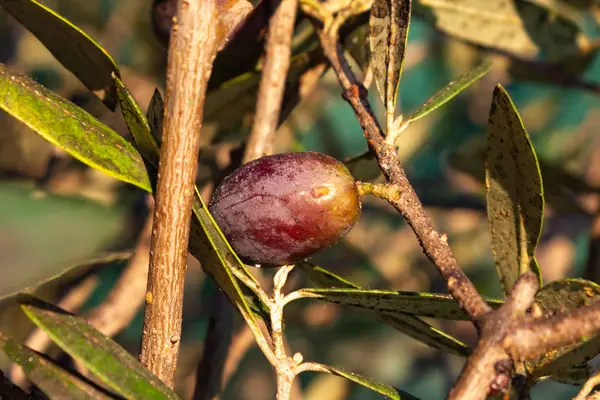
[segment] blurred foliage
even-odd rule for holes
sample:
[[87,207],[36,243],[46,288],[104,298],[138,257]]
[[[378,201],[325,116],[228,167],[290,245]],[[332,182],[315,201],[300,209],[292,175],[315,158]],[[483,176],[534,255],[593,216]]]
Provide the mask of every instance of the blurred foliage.
[[[485,206],[483,145],[493,88],[501,81],[516,105],[539,158],[548,207],[536,256],[546,283],[566,277],[596,277],[600,274],[586,267],[590,226],[600,203],[596,188],[600,187],[597,129],[600,121],[598,88],[594,80],[600,73],[600,64],[596,52],[600,9],[593,1],[497,1],[516,23],[520,40],[490,52],[496,62],[490,73],[447,104],[411,125],[397,142],[409,176],[440,230],[448,233],[449,242],[459,262],[485,296],[501,297],[501,289],[496,276]],[[0,111],[0,248],[0,269],[9,272],[37,264],[66,265],[101,252],[132,249],[146,211],[137,191],[81,164]],[[394,385],[424,399],[442,398],[460,370],[463,359],[427,347],[364,314],[329,304],[303,301],[286,307],[286,327],[291,347],[309,359],[333,365]],[[361,288],[444,292],[446,287],[419,248],[412,232],[389,206],[376,199],[366,198],[360,223],[342,242],[310,260],[350,280]],[[46,5],[82,28],[112,55],[131,94],[144,107],[149,104],[156,87],[163,89],[166,50],[153,35],[149,1],[79,0],[46,0]],[[397,108],[408,116],[444,85],[481,63],[484,43],[461,34],[458,41],[444,25],[457,13],[433,6],[449,2],[421,0],[415,2]],[[363,153],[367,147],[352,109],[340,98],[336,78],[328,71],[318,88],[295,109],[277,133],[275,150],[318,150],[343,160]],[[0,15],[0,61],[77,104],[127,140],[132,139],[119,112],[112,113],[51,55],[32,34],[2,9]],[[239,143],[251,126],[258,75],[237,77],[210,94],[199,176],[200,185],[223,176],[230,170],[229,160],[239,158]],[[208,298],[214,287],[190,257],[185,302],[182,353],[177,390],[181,395],[190,395],[189,379],[200,355],[208,317]],[[245,356],[223,399],[263,399],[272,397],[272,373],[262,354],[254,348]],[[82,311],[100,303],[119,276],[123,266],[104,267],[96,271],[88,263],[38,288],[35,294],[53,303],[85,275],[97,272],[101,282]],[[339,393],[339,399],[375,399],[381,396],[337,377],[303,374],[299,379],[309,398],[320,399],[327,393]],[[549,18],[540,5],[560,13],[555,22],[561,45],[535,40],[540,31],[523,39],[531,27],[520,22],[519,15],[534,13],[542,19]],[[21,342],[32,328],[12,298],[0,303],[0,330]],[[472,346],[475,332],[466,322],[426,321]],[[566,398],[576,388],[549,381],[533,388],[532,397]],[[141,323],[139,316],[116,340],[130,352],[138,352]],[[367,160],[355,173],[375,180],[379,174]],[[379,117],[385,114],[373,84],[369,92]],[[308,33],[297,45],[296,55],[311,47]],[[304,70],[318,61],[297,57],[297,69]],[[473,7],[485,2],[475,1],[454,2]],[[295,273],[296,285],[309,284]],[[1,369],[5,370],[9,361],[2,356]],[[357,68],[365,65],[357,55]]]

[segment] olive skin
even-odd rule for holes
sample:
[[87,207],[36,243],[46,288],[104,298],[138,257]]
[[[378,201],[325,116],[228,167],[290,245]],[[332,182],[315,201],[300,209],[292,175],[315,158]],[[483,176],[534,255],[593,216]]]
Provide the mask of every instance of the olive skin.
[[359,219],[361,206],[359,193],[354,178],[341,162],[324,154],[312,152],[278,154],[260,158],[246,164],[229,175],[216,189],[209,205],[210,212],[236,252],[244,262],[266,266],[279,266],[299,262],[319,251],[334,244],[352,229]]

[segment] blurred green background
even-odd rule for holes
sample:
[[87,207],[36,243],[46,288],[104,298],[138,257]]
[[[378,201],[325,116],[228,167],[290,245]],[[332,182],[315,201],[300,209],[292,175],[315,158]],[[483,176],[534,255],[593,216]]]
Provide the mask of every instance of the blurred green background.
[[[560,193],[548,205],[538,257],[546,282],[565,277],[584,276],[597,282],[600,272],[587,267],[589,230],[600,201],[596,193],[582,193],[573,187],[581,180],[600,187],[598,140],[600,91],[515,80],[506,73],[506,58],[500,58],[492,72],[435,113],[411,125],[397,143],[411,181],[440,230],[448,233],[449,241],[459,262],[484,296],[501,296],[491,252],[482,184],[473,177],[484,173],[481,152],[493,87],[500,81],[507,88],[522,116],[540,159],[556,168],[543,176],[546,192]],[[85,166],[58,151],[27,128],[0,111],[0,267],[4,277],[23,269],[50,268],[60,263],[67,267],[80,259],[102,251],[132,250],[147,213],[143,194]],[[315,360],[381,380],[424,399],[443,399],[460,370],[463,360],[431,349],[384,325],[335,305],[303,300],[286,307],[285,319],[290,348],[303,354],[305,360]],[[315,256],[312,260],[366,288],[445,292],[445,285],[422,252],[412,232],[394,210],[379,200],[366,198],[360,223],[341,243]],[[166,52],[151,33],[149,0],[46,0],[46,4],[78,25],[108,50],[122,70],[123,79],[141,105],[147,105],[156,86],[163,94]],[[311,150],[327,153],[342,160],[362,153],[368,148],[351,108],[342,100],[335,76],[328,72],[317,89],[290,116],[277,134],[276,151]],[[400,87],[400,109],[405,112],[413,111],[438,89],[477,63],[481,53],[474,47],[437,33],[429,24],[415,17],[411,25],[405,70]],[[0,61],[80,105],[124,136],[130,137],[119,113],[108,112],[35,38],[5,12],[0,10]],[[206,330],[211,294],[215,289],[191,257],[185,296],[183,339],[177,388],[180,393],[190,396]],[[213,138],[202,151],[209,159],[221,149],[235,148],[250,128],[253,99],[239,96],[223,107],[208,103],[206,138]],[[222,399],[262,400],[274,397],[274,380],[270,366],[256,347],[250,347]],[[100,268],[80,267],[36,289],[37,294],[54,303],[85,277],[96,274],[99,282],[80,312],[91,310],[103,301],[126,265],[122,260]],[[306,399],[375,399],[381,396],[329,375],[304,374],[299,378]],[[33,327],[10,299],[0,302],[0,330],[23,340]],[[533,390],[533,398],[564,399],[577,393],[575,387],[546,381]],[[136,318],[116,339],[133,354],[138,353],[142,319],[141,308]],[[471,324],[437,321],[433,323],[470,344],[476,339]],[[596,55],[579,78],[594,82],[600,74],[600,61]],[[373,179],[373,167],[359,165],[353,172],[361,179]],[[370,96],[379,116],[383,112],[372,84]],[[587,21],[586,30],[591,37],[597,36],[597,24]],[[307,283],[297,270],[293,280],[296,286]],[[552,173],[556,170],[573,174],[570,179]],[[210,169],[200,169],[199,178],[210,176]],[[2,357],[0,366],[5,372],[9,363]],[[242,321],[236,316],[236,330]]]

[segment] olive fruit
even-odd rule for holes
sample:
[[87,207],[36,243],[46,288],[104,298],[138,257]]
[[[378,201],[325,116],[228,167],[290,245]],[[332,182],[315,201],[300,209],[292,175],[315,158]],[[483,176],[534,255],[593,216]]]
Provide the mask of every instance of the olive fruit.
[[260,158],[246,164],[229,175],[216,189],[209,205],[209,210],[233,248],[243,261],[264,266],[278,266],[301,261],[318,251],[333,245],[355,225],[360,215],[360,199],[355,180],[343,164],[334,158],[315,152],[300,152],[279,154]]

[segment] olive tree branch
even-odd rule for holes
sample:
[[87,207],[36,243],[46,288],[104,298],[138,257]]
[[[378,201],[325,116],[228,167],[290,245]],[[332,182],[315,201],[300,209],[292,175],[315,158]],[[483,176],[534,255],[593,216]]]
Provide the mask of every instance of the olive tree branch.
[[158,176],[153,228],[140,360],[148,369],[167,384],[172,386],[180,343],[184,281],[188,248],[192,203],[200,139],[199,132],[202,125],[204,104],[207,86],[217,48],[216,32],[214,21],[217,8],[215,0],[186,0],[179,3],[171,31],[168,61],[164,119]]
[[298,4],[298,0],[280,0],[278,8],[270,19],[266,43],[266,59],[260,83],[254,122],[248,141],[244,162],[248,162],[269,153],[272,145],[272,138],[277,128],[284,93],[286,77],[290,64],[292,35],[294,28]]
[[400,212],[415,233],[425,253],[435,266],[446,281],[450,293],[478,327],[482,318],[491,312],[490,308],[464,273],[459,266],[447,242],[446,236],[438,233],[433,226],[432,220],[425,211],[417,195],[408,180],[402,167],[395,147],[385,141],[383,132],[376,119],[369,103],[366,90],[353,73],[343,55],[343,51],[338,41],[337,32],[326,33],[317,27],[320,39],[324,52],[337,76],[342,88],[344,98],[350,103],[363,129],[370,148],[374,150],[380,166],[389,183],[388,195],[386,200]]

